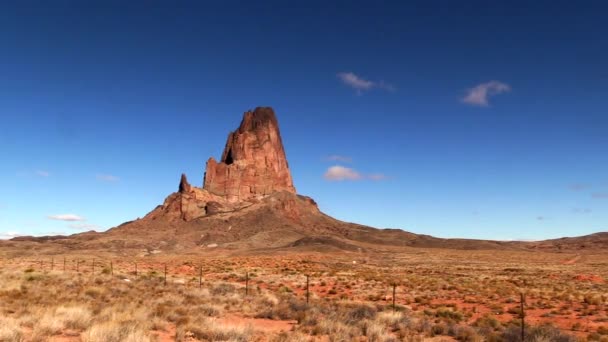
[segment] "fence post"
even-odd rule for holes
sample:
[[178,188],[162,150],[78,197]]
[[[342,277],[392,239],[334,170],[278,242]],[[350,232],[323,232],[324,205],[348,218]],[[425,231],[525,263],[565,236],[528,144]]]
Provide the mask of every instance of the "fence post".
[[393,289],[392,302],[392,306],[393,312],[394,312],[396,308],[395,304],[396,300],[396,283],[393,283]]
[[113,278],[113,263],[114,262],[110,261],[110,269],[111,275]]
[[202,288],[202,266],[200,266],[199,271],[199,289]]
[[525,311],[524,305],[525,301],[524,292],[520,293],[520,307],[521,327],[521,341],[524,342],[525,338]]
[[309,275],[306,275],[306,303],[309,304],[310,295],[309,290]]
[[76,272],[79,272],[79,262],[81,261],[77,260],[76,261]]
[[54,267],[54,257],[52,257],[51,262],[51,271],[53,271]]
[[138,274],[137,263],[135,263],[135,278],[137,278]]
[[66,257],[64,257],[63,260],[63,271],[65,274],[66,268]]
[[95,269],[95,259],[93,259],[92,264],[92,275],[94,275]]
[[249,281],[249,275],[247,271],[246,273],[246,277],[245,282],[246,282],[245,286],[246,284],[245,291],[246,293],[245,294],[247,297],[249,290],[248,292],[249,285],[248,287]]
[[166,287],[167,273],[167,266],[165,263],[164,268],[164,284]]

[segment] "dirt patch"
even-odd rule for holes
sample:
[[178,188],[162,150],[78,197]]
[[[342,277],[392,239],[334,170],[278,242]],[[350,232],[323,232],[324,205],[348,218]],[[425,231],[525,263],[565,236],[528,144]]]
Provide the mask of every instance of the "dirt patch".
[[573,279],[579,281],[583,281],[595,283],[604,283],[605,281],[603,278],[597,275],[589,274],[580,274],[575,276],[574,275]]
[[561,262],[561,264],[566,265],[572,265],[574,264],[581,259],[581,255],[576,255],[574,258],[568,259]]
[[253,330],[269,333],[278,333],[283,331],[287,332],[292,330],[297,321],[276,320],[266,319],[251,318],[243,317],[235,315],[228,315],[228,316],[217,318],[217,322],[227,326],[238,327],[246,327],[251,326]]

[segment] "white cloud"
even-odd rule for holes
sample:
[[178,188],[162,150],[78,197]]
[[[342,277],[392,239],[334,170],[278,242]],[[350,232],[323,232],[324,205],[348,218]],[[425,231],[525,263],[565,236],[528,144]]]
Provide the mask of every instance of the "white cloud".
[[334,161],[348,163],[352,162],[352,158],[347,156],[337,155],[330,155],[325,158],[328,161]]
[[44,177],[49,177],[50,175],[51,174],[47,171],[41,170],[39,170],[35,172],[37,176]]
[[70,228],[78,230],[99,230],[101,227],[97,225],[91,224],[81,223],[83,224],[70,224],[69,227]]
[[340,166],[336,165],[336,166],[329,167],[324,176],[325,179],[333,181],[354,180],[358,180],[362,178],[362,175],[353,169]]
[[364,91],[368,91],[374,88],[383,89],[389,91],[394,91],[396,87],[383,81],[376,82],[365,79],[357,75],[352,72],[342,72],[337,74],[337,76],[343,83],[352,88],[356,90],[357,94],[361,95]]
[[497,95],[503,93],[508,92],[512,89],[508,84],[498,81],[490,81],[485,83],[480,84],[472,88],[468,89],[467,94],[462,98],[462,102],[472,105],[485,107],[489,106],[489,97]]
[[120,178],[119,177],[108,174],[98,174],[97,173],[96,178],[98,181],[111,182],[116,182],[120,180]]
[[73,214],[60,214],[56,215],[51,215],[47,216],[47,218],[52,220],[71,221],[86,221],[86,219],[80,216]]
[[14,231],[10,231],[8,232],[0,232],[0,239],[10,239],[19,236],[23,235],[19,233]]
[[383,180],[387,178],[384,174],[377,173],[366,175],[362,174],[354,169],[342,166],[336,165],[328,168],[324,175],[324,179],[331,181],[339,181],[350,180],[354,181],[358,180],[367,179],[376,181]]

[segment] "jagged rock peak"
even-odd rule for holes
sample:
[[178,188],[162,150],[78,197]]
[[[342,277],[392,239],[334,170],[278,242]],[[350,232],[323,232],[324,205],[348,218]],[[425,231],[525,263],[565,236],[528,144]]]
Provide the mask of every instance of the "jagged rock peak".
[[220,163],[213,158],[208,159],[203,188],[213,194],[223,197],[230,202],[237,202],[256,197],[267,195],[277,191],[295,192],[284,149],[279,129],[278,121],[273,109],[269,107],[258,107],[254,110],[245,112],[239,128],[229,134]]
[[243,118],[239,127],[238,132],[243,133],[249,131],[255,131],[259,127],[267,125],[273,125],[278,132],[278,121],[274,112],[273,108],[269,107],[257,107],[252,111],[248,111],[244,113]]
[[191,191],[191,186],[189,183],[185,174],[182,174],[181,177],[179,187],[179,193],[186,193]]

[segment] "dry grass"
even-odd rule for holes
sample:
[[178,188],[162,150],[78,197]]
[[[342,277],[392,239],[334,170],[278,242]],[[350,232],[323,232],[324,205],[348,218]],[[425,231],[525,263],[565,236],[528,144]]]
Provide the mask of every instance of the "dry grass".
[[[568,258],[560,255],[531,253],[519,254],[510,252],[500,258],[482,251],[467,252],[437,251],[414,254],[393,255],[390,259],[366,257],[353,264],[352,256],[310,256],[279,259],[266,257],[218,259],[205,260],[203,285],[199,290],[196,263],[175,258],[169,261],[169,271],[166,287],[162,274],[164,260],[140,262],[138,278],[133,277],[131,263],[114,262],[114,276],[102,271],[107,268],[100,265],[95,276],[81,262],[79,274],[70,268],[65,272],[44,270],[22,263],[5,264],[0,274],[0,341],[45,341],[52,337],[67,337],[84,341],[207,341],[218,340],[247,341],[261,338],[272,341],[301,341],[318,339],[333,341],[416,341],[441,336],[462,341],[515,341],[519,327],[519,292],[526,291],[527,341],[605,341],[608,337],[608,284],[599,280],[608,278],[608,264],[593,256],[584,256],[577,265],[563,265],[558,261]],[[293,328],[262,330],[256,326],[266,324],[264,320],[298,322]],[[232,324],[223,317],[254,318],[255,325]],[[310,304],[305,304],[305,273],[310,275]],[[398,285],[395,312],[392,307],[392,285],[395,281]],[[244,272],[249,272],[249,296],[244,295]]]

